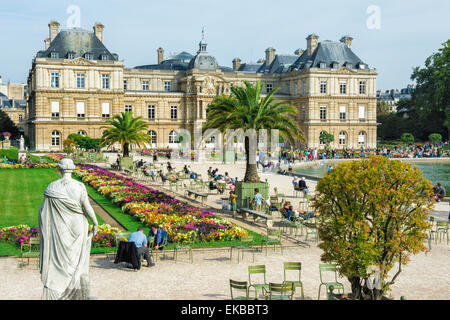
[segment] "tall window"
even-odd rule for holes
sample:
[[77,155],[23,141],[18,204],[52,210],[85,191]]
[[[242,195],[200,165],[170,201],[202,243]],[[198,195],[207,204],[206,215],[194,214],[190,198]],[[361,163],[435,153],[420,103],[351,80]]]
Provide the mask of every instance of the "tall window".
[[358,143],[359,145],[363,145],[365,144],[366,134],[364,131],[360,131],[362,132],[359,132],[358,137]]
[[305,95],[306,93],[306,81],[304,78],[302,81],[302,94]]
[[110,75],[108,74],[102,74],[102,88],[105,89],[109,89],[110,87]]
[[60,133],[56,130],[52,132],[51,137],[52,146],[59,146],[60,144]]
[[269,93],[273,88],[273,84],[269,83],[267,83],[266,86],[266,93]]
[[306,108],[307,107],[303,106],[301,108],[301,114],[302,120],[306,120]]
[[123,80],[123,89],[126,90],[127,90],[127,80]]
[[365,106],[359,106],[358,118],[361,120],[364,120],[365,118]]
[[157,135],[155,131],[151,130],[147,132],[149,133],[148,134],[150,137],[150,143],[155,144],[157,143]]
[[107,102],[103,102],[102,105],[102,118],[109,118],[110,116],[110,104]]
[[171,119],[177,119],[177,106],[171,106]]
[[59,102],[57,101],[52,101],[51,104],[51,116],[55,118],[59,117]]
[[164,91],[171,91],[171,82],[169,81],[165,81],[164,84]]
[[322,135],[328,133],[325,131],[321,131],[319,135],[319,142],[321,145],[325,144],[325,140],[324,142],[321,137]]
[[19,121],[22,121],[23,119],[23,117],[20,113],[19,117]]
[[339,111],[340,120],[345,120],[346,118],[346,107],[344,106],[340,106],[339,109],[340,113]]
[[320,120],[326,120],[327,116],[327,107],[325,106],[320,106]]
[[169,143],[178,143],[178,135],[176,131],[171,131],[169,134]]
[[59,88],[59,72],[51,72],[51,87],[54,88]]
[[360,81],[359,84],[359,93],[361,94],[365,94],[366,92],[366,82],[364,81]]
[[132,112],[132,105],[125,105],[125,112]]
[[155,119],[155,106],[153,105],[148,105],[148,118],[151,119]]
[[320,81],[320,93],[324,94],[327,93],[327,81]]
[[145,91],[149,91],[149,81],[145,80],[147,81],[143,81],[142,84],[142,90]]
[[77,117],[80,118],[85,118],[85,103],[83,102],[77,102],[76,106],[77,112]]
[[77,80],[77,88],[85,88],[85,74],[83,73],[78,73],[76,74]]
[[69,52],[68,55],[68,59],[75,59],[75,53],[71,52]]
[[340,94],[346,94],[346,83],[345,81],[341,81],[340,84]]
[[58,59],[59,57],[59,53],[57,52],[51,52],[51,58],[54,59]]
[[345,131],[341,131],[339,134],[339,144],[341,145],[345,145],[346,143],[346,133]]

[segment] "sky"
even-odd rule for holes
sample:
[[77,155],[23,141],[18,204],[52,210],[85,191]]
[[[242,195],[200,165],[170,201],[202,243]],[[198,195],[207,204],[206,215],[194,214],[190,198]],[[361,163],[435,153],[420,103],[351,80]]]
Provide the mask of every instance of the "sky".
[[72,5],[78,7],[80,28],[90,30],[97,21],[105,25],[104,42],[109,51],[117,54],[127,67],[157,63],[157,47],[164,47],[166,57],[171,53],[185,51],[195,54],[204,28],[208,52],[215,56],[220,65],[231,67],[233,58],[238,57],[244,62],[255,62],[264,57],[266,48],[271,47],[276,48],[276,53],[291,54],[297,49],[306,49],[306,37],[313,32],[319,36],[319,41],[326,40],[338,41],[345,34],[353,37],[352,49],[357,56],[378,72],[377,89],[405,88],[407,84],[413,83],[410,76],[414,67],[423,65],[426,58],[437,51],[450,36],[450,0],[339,0],[304,1],[300,0],[164,0],[57,0],[27,0],[0,0],[0,74],[4,81],[26,83],[32,60],[38,51],[44,49],[44,39],[48,37],[48,22],[57,20],[63,30],[77,23],[76,15],[70,9]]

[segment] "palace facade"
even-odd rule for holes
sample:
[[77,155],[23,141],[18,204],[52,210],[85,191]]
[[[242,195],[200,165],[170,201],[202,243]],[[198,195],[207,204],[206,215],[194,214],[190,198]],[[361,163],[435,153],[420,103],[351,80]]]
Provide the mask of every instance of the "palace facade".
[[376,146],[376,71],[352,52],[352,37],[345,36],[339,41],[318,41],[319,37],[313,33],[306,38],[306,50],[297,50],[292,55],[276,54],[275,48],[267,48],[264,58],[255,63],[243,62],[237,57],[232,62],[232,67],[221,66],[212,54],[208,53],[205,41],[201,39],[196,55],[184,51],[165,58],[163,48],[157,48],[157,64],[144,65],[131,68],[125,67],[119,56],[106,48],[103,39],[104,25],[96,24],[91,31],[80,29],[59,30],[59,22],[51,21],[49,25],[49,36],[45,41],[45,49],[36,53],[28,78],[27,126],[26,131],[35,149],[45,151],[62,151],[63,140],[71,133],[78,133],[100,139],[105,121],[124,111],[130,111],[136,116],[142,116],[148,124],[152,147],[176,146],[178,129],[186,129],[192,132],[206,121],[206,108],[216,95],[229,94],[231,85],[243,85],[243,81],[263,81],[265,93],[279,87],[276,98],[290,101],[299,109],[296,118],[303,132],[308,147],[319,148],[324,146],[319,137],[322,132],[332,133],[336,140],[330,145],[335,148],[357,148],[361,146],[372,148]]

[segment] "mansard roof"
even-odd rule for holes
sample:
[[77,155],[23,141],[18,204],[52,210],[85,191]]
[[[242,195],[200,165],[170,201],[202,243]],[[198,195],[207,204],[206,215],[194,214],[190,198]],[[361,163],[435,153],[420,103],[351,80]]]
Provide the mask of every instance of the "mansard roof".
[[338,68],[346,66],[350,68],[367,68],[368,66],[349,48],[342,42],[326,40],[319,43],[317,47],[311,55],[309,55],[306,49],[301,56],[291,66],[288,71],[313,67],[316,68],[320,68],[321,63],[325,64],[325,68],[333,68],[333,63],[337,63]]
[[118,54],[112,54],[97,37],[94,32],[78,28],[72,28],[74,29],[61,30],[50,44],[49,48],[38,52],[36,57],[51,57],[51,52],[57,52],[60,58],[68,58],[68,53],[74,53],[74,58],[81,57],[85,57],[86,52],[92,54],[92,60],[102,60],[102,55],[106,55],[107,60],[118,60]]

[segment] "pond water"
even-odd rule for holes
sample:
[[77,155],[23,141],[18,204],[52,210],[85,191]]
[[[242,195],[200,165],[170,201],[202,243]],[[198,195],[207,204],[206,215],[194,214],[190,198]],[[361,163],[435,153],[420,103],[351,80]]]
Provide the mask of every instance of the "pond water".
[[[446,197],[450,196],[450,158],[449,160],[429,161],[405,161],[415,165],[424,173],[424,177],[430,180],[434,186],[438,181],[443,185],[446,190]],[[320,178],[324,177],[325,173],[327,172],[327,168],[328,164],[332,164],[330,165],[335,166],[339,163],[334,163],[325,161],[324,165],[303,167],[304,168],[295,168],[294,172],[300,175],[310,176]]]

